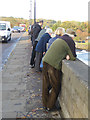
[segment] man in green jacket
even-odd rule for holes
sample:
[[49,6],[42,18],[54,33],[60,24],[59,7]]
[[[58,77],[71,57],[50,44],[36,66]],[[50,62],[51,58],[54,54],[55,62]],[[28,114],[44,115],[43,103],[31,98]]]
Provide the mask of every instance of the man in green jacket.
[[61,66],[62,68],[62,60],[66,58],[67,60],[71,59],[69,60],[75,60],[75,58],[72,53],[67,43],[63,40],[59,38],[58,39],[54,41],[48,50],[43,58],[43,79],[42,94],[42,98],[43,106],[48,110],[52,110],[55,106],[56,101],[59,93],[60,91],[60,87],[62,75]]

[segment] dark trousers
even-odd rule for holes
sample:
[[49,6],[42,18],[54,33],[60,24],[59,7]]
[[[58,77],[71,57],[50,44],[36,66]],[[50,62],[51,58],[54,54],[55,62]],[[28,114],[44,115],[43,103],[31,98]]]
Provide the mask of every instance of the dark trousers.
[[52,109],[55,105],[56,101],[60,91],[61,86],[62,72],[56,69],[50,65],[44,62],[43,65],[43,78],[42,93],[42,99],[43,105],[44,107]]
[[35,59],[36,53],[35,49],[38,42],[36,40],[35,43],[34,43],[31,56],[30,65],[35,65]]
[[36,71],[40,71],[40,65],[43,55],[42,53],[38,52],[36,52],[36,58],[35,65],[35,69]]

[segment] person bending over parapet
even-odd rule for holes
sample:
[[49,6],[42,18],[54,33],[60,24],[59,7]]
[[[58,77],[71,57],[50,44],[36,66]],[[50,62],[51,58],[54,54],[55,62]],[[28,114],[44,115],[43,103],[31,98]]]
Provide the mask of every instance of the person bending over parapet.
[[[66,58],[68,60],[74,60],[76,59],[72,53],[72,52],[69,46],[65,40],[59,38],[55,40],[50,47],[43,58],[43,78],[42,93],[42,98],[43,106],[46,108],[44,109],[51,110],[55,107],[55,104],[60,91],[60,88],[62,76],[62,70],[61,72],[62,64],[62,60]],[[72,36],[74,37],[73,33]]]

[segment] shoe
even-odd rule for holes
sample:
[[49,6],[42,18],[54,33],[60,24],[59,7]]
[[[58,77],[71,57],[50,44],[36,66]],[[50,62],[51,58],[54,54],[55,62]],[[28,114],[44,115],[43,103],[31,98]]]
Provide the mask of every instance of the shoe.
[[50,108],[47,108],[48,111],[50,111]]
[[37,72],[39,72],[39,70],[34,70]]
[[36,70],[35,69],[36,73],[41,73],[41,71],[40,70]]
[[51,111],[56,111],[62,109],[59,107],[54,106],[54,107],[50,109],[51,108],[46,108],[46,112],[47,110],[48,112]]
[[56,109],[60,110],[61,108],[59,101],[57,100],[55,104]]
[[49,112],[51,110],[49,108],[45,107],[43,107],[46,112]]
[[44,110],[47,110],[47,107],[43,107]]
[[29,66],[32,68],[36,67],[34,65],[34,64]]

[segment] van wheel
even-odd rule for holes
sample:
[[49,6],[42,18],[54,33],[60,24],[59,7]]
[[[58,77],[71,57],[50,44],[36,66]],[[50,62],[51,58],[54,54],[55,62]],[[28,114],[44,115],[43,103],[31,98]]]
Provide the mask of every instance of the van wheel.
[[11,39],[11,34],[9,40],[10,42]]
[[6,38],[5,43],[8,43],[8,40]]
[[8,43],[8,41],[4,41],[7,43]]

